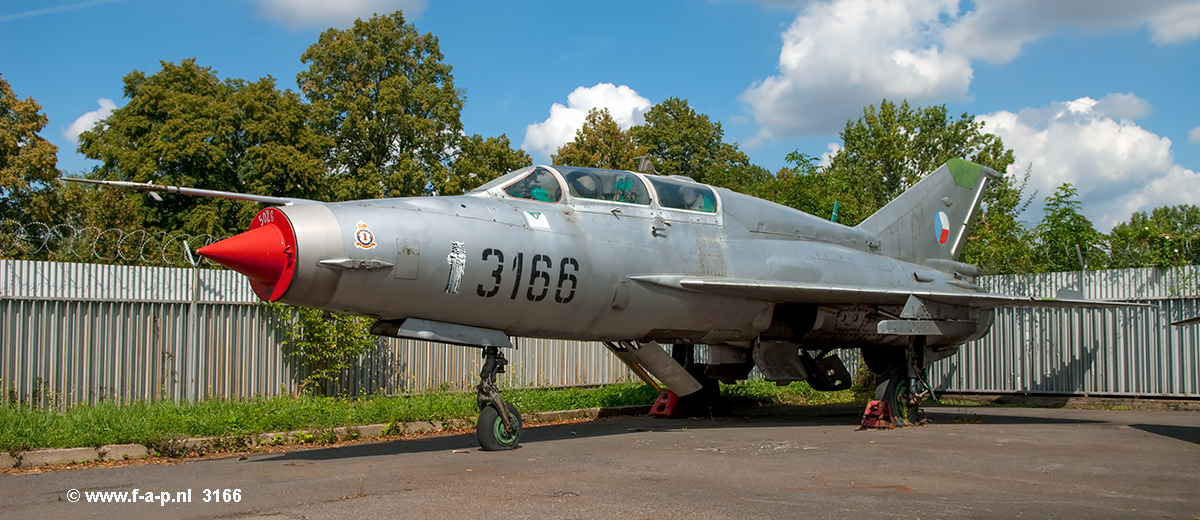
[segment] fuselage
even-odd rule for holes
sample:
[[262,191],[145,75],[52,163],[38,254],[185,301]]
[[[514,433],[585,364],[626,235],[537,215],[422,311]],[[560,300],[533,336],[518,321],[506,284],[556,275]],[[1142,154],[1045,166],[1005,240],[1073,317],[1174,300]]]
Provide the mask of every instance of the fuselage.
[[[779,319],[776,302],[716,295],[640,280],[646,276],[728,278],[952,291],[960,291],[949,274],[878,254],[879,237],[780,205],[684,179],[567,167],[530,167],[507,175],[466,195],[296,205],[263,210],[252,227],[277,226],[284,258],[279,277],[269,267],[253,284],[261,298],[302,306],[377,317],[383,320],[417,318],[497,330],[513,336],[609,341],[630,340],[736,344],[751,341]],[[814,346],[902,344],[903,338],[875,334],[873,326],[890,311],[866,306],[815,307],[803,310],[806,330],[795,330]]]

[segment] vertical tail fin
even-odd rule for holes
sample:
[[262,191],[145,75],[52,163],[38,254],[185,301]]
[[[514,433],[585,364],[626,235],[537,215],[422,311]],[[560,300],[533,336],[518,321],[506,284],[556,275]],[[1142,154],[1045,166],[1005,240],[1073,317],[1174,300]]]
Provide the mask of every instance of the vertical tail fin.
[[951,159],[858,225],[857,229],[876,235],[880,238],[881,254],[920,264],[926,264],[929,260],[956,261],[962,251],[971,223],[975,219],[983,193],[989,180],[999,178],[999,174],[990,168],[961,159]]

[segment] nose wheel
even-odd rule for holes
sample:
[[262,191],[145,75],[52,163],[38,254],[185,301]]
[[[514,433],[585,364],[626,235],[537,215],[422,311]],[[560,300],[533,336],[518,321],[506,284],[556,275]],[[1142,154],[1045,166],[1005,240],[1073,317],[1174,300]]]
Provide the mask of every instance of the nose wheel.
[[476,436],[481,448],[486,451],[498,451],[514,449],[518,446],[521,432],[521,415],[513,405],[504,401],[496,384],[496,375],[503,372],[508,362],[498,347],[490,346],[483,348],[484,365],[480,373],[480,382],[477,386],[477,399],[480,410],[480,415],[477,423]]

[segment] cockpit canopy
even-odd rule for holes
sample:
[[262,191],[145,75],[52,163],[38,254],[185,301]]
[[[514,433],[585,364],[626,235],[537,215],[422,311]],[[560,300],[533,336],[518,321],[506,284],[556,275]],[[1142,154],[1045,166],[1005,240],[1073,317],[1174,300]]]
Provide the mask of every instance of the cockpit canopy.
[[647,206],[657,199],[659,207],[707,213],[717,213],[717,199],[710,187],[687,180],[638,174],[628,171],[562,166],[530,166],[504,175],[476,189],[471,193],[484,193],[500,186],[500,192],[509,197],[549,203],[563,202],[563,183],[572,199]]

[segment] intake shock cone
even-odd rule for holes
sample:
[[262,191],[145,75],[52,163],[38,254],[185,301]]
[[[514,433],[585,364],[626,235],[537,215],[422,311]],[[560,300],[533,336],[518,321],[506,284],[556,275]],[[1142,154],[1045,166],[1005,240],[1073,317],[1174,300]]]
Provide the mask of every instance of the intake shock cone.
[[248,231],[203,247],[196,251],[199,255],[247,276],[257,296],[266,301],[277,301],[287,290],[295,272],[295,238],[290,223],[282,211],[275,208],[267,208],[258,214]]

